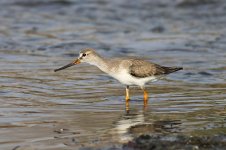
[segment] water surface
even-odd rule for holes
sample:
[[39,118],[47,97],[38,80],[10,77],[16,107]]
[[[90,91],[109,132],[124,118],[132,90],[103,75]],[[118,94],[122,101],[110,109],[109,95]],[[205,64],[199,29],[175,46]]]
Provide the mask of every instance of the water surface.
[[[98,147],[109,144],[117,144],[126,142],[141,134],[164,135],[212,136],[226,133],[226,86],[225,82],[226,68],[226,31],[225,10],[226,6],[224,1],[206,1],[205,3],[181,1],[133,1],[87,1],[35,0],[31,1],[25,0],[0,1],[0,103],[0,149],[12,149],[18,146],[22,146],[39,149],[73,149],[85,146]],[[54,74],[53,70],[73,60],[77,55],[80,48],[91,47],[97,49],[99,53],[107,57],[134,56],[139,56],[159,64],[167,66],[183,66],[185,70],[169,75],[166,79],[147,85],[150,95],[148,109],[143,109],[142,91],[137,87],[132,87],[129,114],[125,110],[124,91],[125,87],[96,68],[86,64],[82,64]]]

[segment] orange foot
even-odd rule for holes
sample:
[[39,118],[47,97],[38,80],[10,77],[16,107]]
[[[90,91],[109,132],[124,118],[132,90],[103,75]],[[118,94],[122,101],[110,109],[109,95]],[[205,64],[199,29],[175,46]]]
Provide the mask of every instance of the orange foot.
[[129,102],[130,98],[129,93],[129,86],[127,86],[126,89],[126,110],[128,113],[129,109]]
[[148,101],[148,92],[145,90],[143,90],[144,94],[144,107],[147,107]]

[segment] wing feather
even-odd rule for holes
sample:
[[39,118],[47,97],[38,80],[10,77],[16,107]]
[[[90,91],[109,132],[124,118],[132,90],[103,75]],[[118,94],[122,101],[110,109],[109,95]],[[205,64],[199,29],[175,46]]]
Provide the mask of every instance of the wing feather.
[[129,73],[133,76],[139,78],[143,78],[153,76],[164,75],[180,70],[184,68],[179,67],[166,67],[158,65],[157,64],[146,61],[140,60],[132,60],[132,62],[129,68]]

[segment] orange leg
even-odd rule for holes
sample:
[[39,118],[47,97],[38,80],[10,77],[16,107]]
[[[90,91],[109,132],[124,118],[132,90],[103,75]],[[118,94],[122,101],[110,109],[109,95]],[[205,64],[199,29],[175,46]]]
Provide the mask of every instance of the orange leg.
[[146,107],[148,103],[148,92],[144,89],[143,88],[144,96],[144,107]]
[[126,89],[126,111],[130,110],[129,109],[129,102],[130,98],[129,93],[129,86],[127,86]]

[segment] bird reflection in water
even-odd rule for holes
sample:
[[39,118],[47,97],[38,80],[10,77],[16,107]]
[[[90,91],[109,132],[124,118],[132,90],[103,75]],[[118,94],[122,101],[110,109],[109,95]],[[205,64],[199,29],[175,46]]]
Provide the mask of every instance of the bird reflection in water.
[[112,134],[117,135],[120,142],[127,142],[133,139],[134,136],[144,134],[152,134],[171,133],[176,133],[180,131],[181,120],[160,120],[152,121],[151,117],[150,119],[150,113],[152,112],[146,112],[148,111],[144,109],[139,111],[135,110],[126,111],[126,113],[122,116],[120,118],[115,124],[115,126],[112,130]]
[[[130,101],[126,101],[125,106],[125,110],[128,115],[130,112]],[[143,101],[143,111],[142,112],[144,113],[148,111],[148,101]]]

